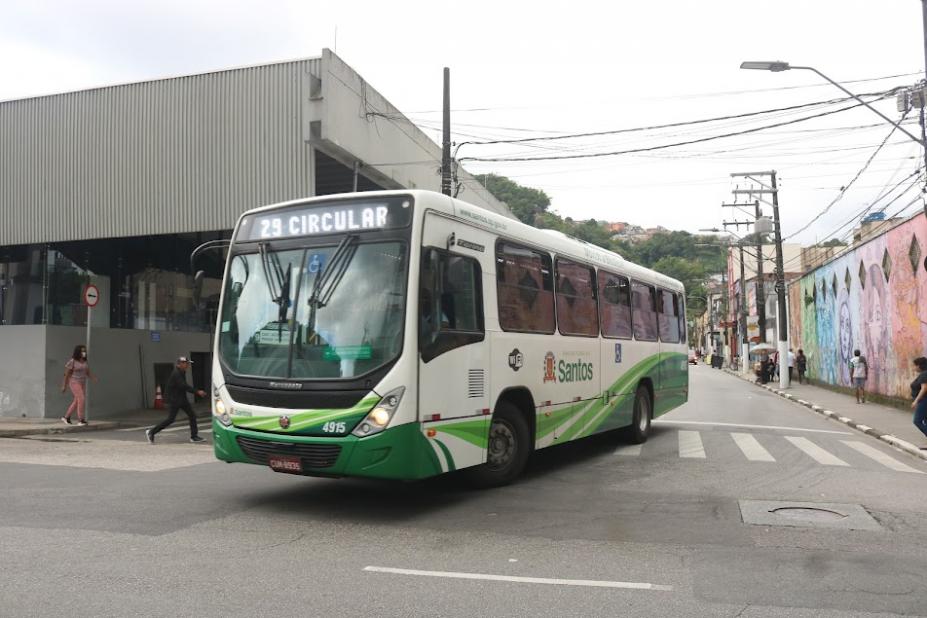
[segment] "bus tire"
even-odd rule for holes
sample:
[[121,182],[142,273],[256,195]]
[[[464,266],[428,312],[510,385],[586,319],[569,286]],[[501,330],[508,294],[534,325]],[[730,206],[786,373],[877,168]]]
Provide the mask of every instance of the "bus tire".
[[471,485],[482,488],[503,486],[512,482],[520,475],[527,463],[531,451],[530,434],[527,421],[516,406],[507,402],[499,402],[490,424],[487,446],[487,463],[466,470]]
[[644,385],[639,385],[635,395],[632,423],[627,429],[626,433],[628,441],[634,444],[641,444],[647,441],[651,428],[652,414],[653,406],[649,391]]

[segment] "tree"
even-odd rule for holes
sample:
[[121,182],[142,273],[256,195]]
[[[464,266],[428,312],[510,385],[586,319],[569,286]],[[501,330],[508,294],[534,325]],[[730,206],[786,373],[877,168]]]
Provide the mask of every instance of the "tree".
[[506,177],[493,174],[476,175],[477,180],[496,198],[506,203],[515,216],[524,223],[535,226],[536,217],[546,212],[550,205],[550,198],[544,191],[520,185]]

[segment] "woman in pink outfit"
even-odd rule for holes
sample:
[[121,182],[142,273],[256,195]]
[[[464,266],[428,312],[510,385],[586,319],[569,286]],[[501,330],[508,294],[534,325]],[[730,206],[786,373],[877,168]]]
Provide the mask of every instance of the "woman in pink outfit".
[[64,416],[61,420],[67,424],[71,424],[71,416],[76,409],[78,418],[78,425],[83,426],[87,425],[85,418],[86,383],[89,376],[95,383],[98,379],[90,372],[87,356],[87,348],[83,345],[77,345],[74,349],[72,356],[65,365],[66,370],[61,388],[62,394],[69,387],[73,396],[73,400]]

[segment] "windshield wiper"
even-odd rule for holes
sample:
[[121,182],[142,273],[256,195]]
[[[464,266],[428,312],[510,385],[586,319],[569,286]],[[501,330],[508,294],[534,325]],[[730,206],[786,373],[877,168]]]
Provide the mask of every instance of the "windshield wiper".
[[278,322],[281,326],[282,334],[282,325],[286,320],[286,315],[289,304],[290,287],[291,283],[292,263],[290,263],[284,271],[277,253],[269,248],[267,243],[260,243],[259,248],[262,266],[272,301],[279,306],[278,317]]
[[312,308],[321,308],[327,305],[344,276],[357,250],[356,240],[359,238],[355,235],[349,235],[344,238],[334,251],[327,267],[321,268],[316,278],[312,293],[307,302]]
[[310,312],[307,327],[307,334],[314,333],[317,310],[327,305],[344,276],[357,250],[356,242],[359,236],[349,235],[342,240],[333,253],[327,267],[321,267],[316,276],[312,290],[307,302],[310,308]]

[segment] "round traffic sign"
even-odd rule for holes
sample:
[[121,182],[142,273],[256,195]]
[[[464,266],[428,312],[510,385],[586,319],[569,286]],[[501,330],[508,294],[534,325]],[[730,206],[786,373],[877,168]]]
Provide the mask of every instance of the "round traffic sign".
[[98,304],[100,296],[98,288],[94,285],[90,284],[85,287],[83,294],[83,301],[86,306],[93,308]]

